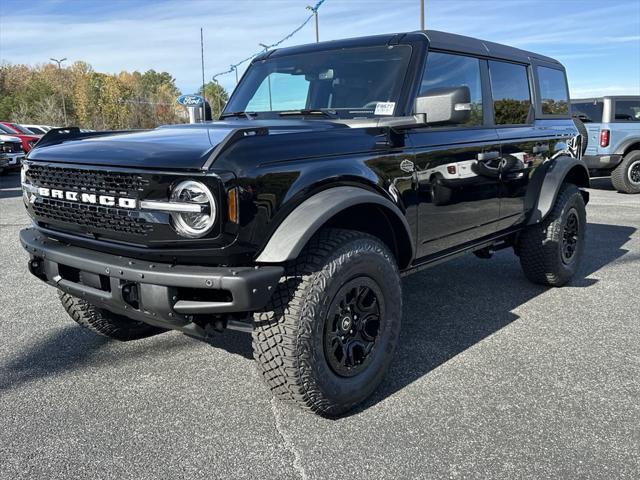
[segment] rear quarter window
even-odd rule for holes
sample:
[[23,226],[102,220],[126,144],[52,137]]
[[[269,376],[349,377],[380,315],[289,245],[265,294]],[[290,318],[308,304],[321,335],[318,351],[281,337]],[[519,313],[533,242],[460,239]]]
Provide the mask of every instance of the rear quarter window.
[[615,100],[615,121],[627,121],[640,122],[640,99],[636,100]]
[[537,72],[540,96],[542,109],[542,113],[546,115],[567,115],[569,112],[568,93],[566,83],[565,73],[561,70],[544,67],[538,67]]

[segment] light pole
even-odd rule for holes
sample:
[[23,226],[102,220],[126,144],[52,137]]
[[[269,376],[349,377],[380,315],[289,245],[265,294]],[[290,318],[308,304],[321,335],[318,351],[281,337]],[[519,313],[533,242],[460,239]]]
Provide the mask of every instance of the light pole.
[[[64,119],[65,126],[67,126],[67,119],[66,106],[63,87],[62,89],[61,87],[60,93],[61,93],[63,109]],[[60,74],[62,70],[61,66],[62,62],[66,61],[67,59],[66,57],[61,59],[50,58],[50,60],[56,63],[57,63]]]
[[420,20],[421,30],[425,30],[425,25],[424,6],[424,0],[420,0]]
[[315,25],[316,39],[316,43],[320,42],[319,41],[319,26],[318,13],[317,8],[315,8],[307,4],[306,9],[307,9],[312,11],[315,18]]
[[[272,103],[271,83],[270,78],[271,80],[271,75],[268,75],[267,78],[268,83],[269,103],[269,110],[271,111],[273,110]],[[265,52],[267,52],[269,48],[269,46],[265,44],[259,42],[259,46],[263,47]]]
[[221,95],[221,90],[222,88],[215,77],[212,79],[216,86],[215,89],[215,96],[217,97],[218,109],[218,118],[222,112]]
[[201,48],[201,56],[202,78],[202,96],[204,100],[202,107],[202,122],[205,122],[206,118],[206,100],[205,81],[204,58],[204,48],[203,33],[203,29],[201,26],[200,30]]

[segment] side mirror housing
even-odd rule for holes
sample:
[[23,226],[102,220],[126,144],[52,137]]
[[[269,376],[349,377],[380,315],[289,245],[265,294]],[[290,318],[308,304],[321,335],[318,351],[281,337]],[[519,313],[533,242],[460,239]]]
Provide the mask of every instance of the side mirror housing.
[[426,124],[445,124],[449,123],[458,124],[466,123],[469,120],[471,112],[471,100],[470,89],[466,86],[435,89],[428,91],[426,95],[417,98],[415,104],[415,113],[424,115],[426,119]]

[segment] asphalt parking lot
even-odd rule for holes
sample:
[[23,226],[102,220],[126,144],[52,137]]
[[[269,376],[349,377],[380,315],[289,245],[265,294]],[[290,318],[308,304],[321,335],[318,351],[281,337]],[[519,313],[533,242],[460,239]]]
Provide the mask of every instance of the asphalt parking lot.
[[55,291],[31,277],[26,270],[26,255],[19,246],[18,230],[29,223],[21,204],[18,174],[0,176],[0,478],[136,478],[290,478],[294,479],[399,478],[640,478],[640,198],[613,192],[608,179],[595,179],[588,208],[589,227],[586,254],[580,275],[565,289],[545,289],[526,282],[515,256],[504,250],[488,262],[470,255],[404,279],[403,340],[386,381],[369,402],[351,415],[337,420],[323,419],[273,401],[251,362],[250,336],[232,332],[219,336],[212,346],[173,332],[135,342],[121,343],[97,337],[73,324],[59,304]]

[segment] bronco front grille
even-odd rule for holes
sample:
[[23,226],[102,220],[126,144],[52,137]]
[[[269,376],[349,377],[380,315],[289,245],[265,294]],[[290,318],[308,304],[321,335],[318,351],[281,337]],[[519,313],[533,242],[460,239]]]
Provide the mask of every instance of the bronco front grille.
[[41,199],[43,200],[33,205],[33,212],[44,221],[53,221],[77,225],[107,232],[116,232],[137,235],[145,235],[153,230],[153,224],[147,223],[144,219],[131,217],[129,211],[121,209],[83,204],[52,199]]
[[[27,206],[35,219],[42,224],[58,229],[126,241],[145,238],[153,234],[158,224],[150,221],[137,210],[85,203],[54,198],[45,198],[39,197]],[[140,199],[144,196],[149,187],[151,176],[133,172],[113,171],[101,169],[85,169],[33,163],[28,163],[25,172],[25,183],[38,187],[83,193]]]
[[108,194],[136,196],[150,183],[141,176],[133,173],[113,172],[97,170],[85,170],[69,168],[53,167],[46,165],[38,165],[32,164],[27,171],[27,179],[33,184],[39,186]]

